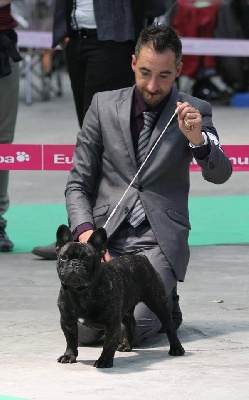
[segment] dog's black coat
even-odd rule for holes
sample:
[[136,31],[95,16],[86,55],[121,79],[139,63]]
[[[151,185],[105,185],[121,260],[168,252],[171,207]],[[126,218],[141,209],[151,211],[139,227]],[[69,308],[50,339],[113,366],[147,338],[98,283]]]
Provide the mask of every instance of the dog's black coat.
[[[133,255],[126,255],[118,257],[106,263],[100,263],[105,252],[107,239],[105,229],[99,228],[94,232],[87,243],[73,242],[70,230],[66,225],[61,225],[57,231],[57,269],[61,284],[58,305],[61,316],[61,326],[67,341],[67,347],[65,352],[57,361],[63,363],[74,363],[78,354],[78,332],[77,321],[81,317],[87,326],[105,330],[105,339],[102,353],[99,359],[95,362],[94,366],[100,368],[112,367],[115,351],[132,351],[135,325],[134,308],[140,302],[144,302],[158,317],[162,324],[162,328],[167,334],[170,344],[169,355],[178,356],[185,354],[176,333],[162,280],[145,256]],[[125,327],[125,336],[123,342],[119,345],[121,322]]]

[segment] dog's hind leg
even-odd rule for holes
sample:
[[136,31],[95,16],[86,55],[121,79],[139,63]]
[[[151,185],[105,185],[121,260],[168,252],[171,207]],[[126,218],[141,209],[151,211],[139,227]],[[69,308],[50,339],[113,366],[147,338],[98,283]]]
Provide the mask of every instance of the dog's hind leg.
[[153,298],[151,296],[149,301],[146,299],[145,303],[150,310],[156,314],[162,324],[162,331],[167,334],[170,345],[169,355],[175,356],[179,356],[184,355],[185,351],[180,342],[178,338],[174,323],[173,323],[171,311],[169,305],[168,300],[165,294],[160,293],[159,289],[156,295],[155,293]]
[[134,316],[134,307],[133,309],[126,313],[124,317],[123,318],[122,322],[124,326],[124,337],[122,341],[118,346],[117,350],[123,352],[130,352],[132,349],[134,341],[134,335],[136,323]]

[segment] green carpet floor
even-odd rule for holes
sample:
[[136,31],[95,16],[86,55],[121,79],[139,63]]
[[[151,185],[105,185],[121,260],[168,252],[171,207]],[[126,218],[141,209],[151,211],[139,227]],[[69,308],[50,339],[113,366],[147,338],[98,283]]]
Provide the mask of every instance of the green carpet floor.
[[1,395],[0,396],[0,400],[29,400],[27,399],[16,397]]
[[[207,245],[234,244],[249,243],[249,196],[231,196],[227,197],[210,197],[190,198],[189,206],[190,210],[190,217],[192,228],[190,235],[189,244],[193,246]],[[64,204],[37,204],[35,205],[23,205],[11,206],[6,214],[6,218],[8,222],[7,232],[11,239],[15,244],[14,252],[30,252],[34,246],[41,246],[49,244],[55,241],[55,236],[58,226],[63,223],[67,223],[67,216]]]

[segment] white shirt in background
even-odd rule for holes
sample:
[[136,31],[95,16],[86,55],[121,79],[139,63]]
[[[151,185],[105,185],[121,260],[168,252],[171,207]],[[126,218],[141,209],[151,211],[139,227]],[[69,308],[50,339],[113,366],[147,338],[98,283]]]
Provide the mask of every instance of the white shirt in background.
[[74,7],[72,12],[71,19],[71,24],[73,29],[80,29],[84,28],[91,29],[95,29],[97,28],[96,23],[94,12],[93,4],[93,0],[76,0],[76,7]]

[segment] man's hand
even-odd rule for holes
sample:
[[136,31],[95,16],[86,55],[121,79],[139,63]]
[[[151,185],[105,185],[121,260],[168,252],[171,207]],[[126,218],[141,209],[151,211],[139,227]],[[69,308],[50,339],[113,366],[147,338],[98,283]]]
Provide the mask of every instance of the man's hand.
[[181,131],[194,146],[200,146],[204,144],[204,139],[201,132],[202,126],[202,117],[199,111],[186,102],[185,103],[177,102],[177,110],[179,127]]
[[62,41],[61,40],[59,44],[62,50],[66,50],[65,49],[67,46],[70,40],[69,37],[65,37]]
[[93,230],[88,230],[86,231],[81,234],[80,234],[78,238],[79,242],[83,243],[87,243],[89,239],[93,232]]
[[[89,230],[84,232],[78,237],[79,242],[83,243],[87,243],[90,237],[94,231],[93,230]],[[111,260],[111,258],[108,250],[106,250],[106,252],[104,256],[101,261],[103,262],[107,262]]]

